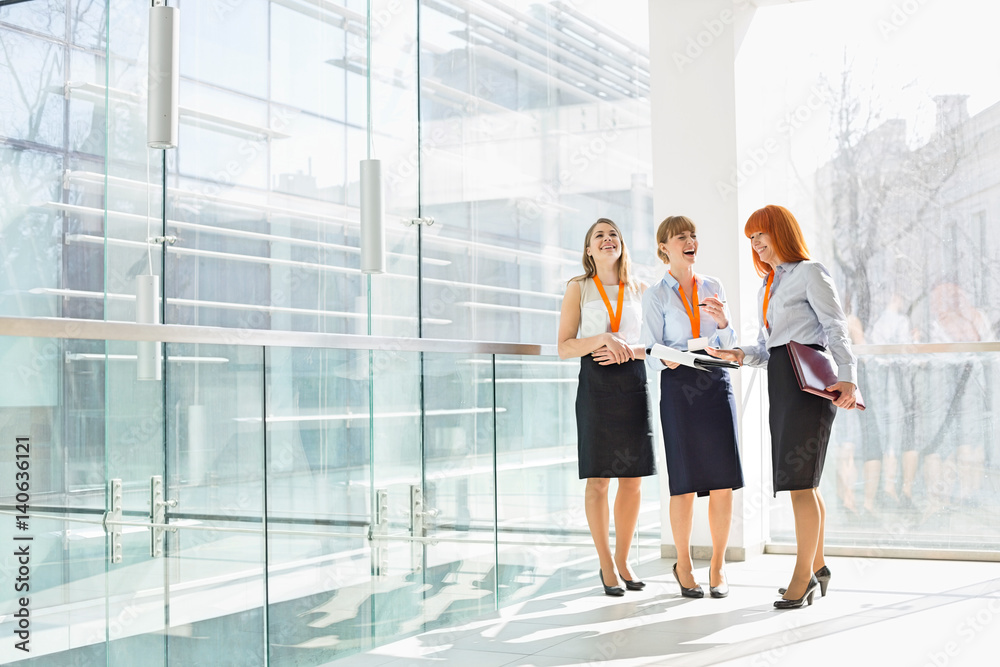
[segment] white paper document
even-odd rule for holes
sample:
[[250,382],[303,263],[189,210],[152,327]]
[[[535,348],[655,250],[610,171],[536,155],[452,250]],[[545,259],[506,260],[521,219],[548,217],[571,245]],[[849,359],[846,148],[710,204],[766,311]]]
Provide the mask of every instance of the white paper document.
[[659,344],[655,344],[647,350],[647,355],[667,361],[673,362],[700,370],[706,371],[713,367],[732,368],[739,368],[738,364],[711,357],[691,353],[679,350]]

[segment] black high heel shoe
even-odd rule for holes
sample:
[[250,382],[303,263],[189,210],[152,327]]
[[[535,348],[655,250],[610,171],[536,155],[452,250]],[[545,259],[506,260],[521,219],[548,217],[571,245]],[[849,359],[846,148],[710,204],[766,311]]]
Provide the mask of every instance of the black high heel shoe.
[[[828,585],[832,574],[828,567],[825,565],[813,574],[815,578],[819,582],[821,597],[825,596],[827,591]],[[778,589],[779,595],[784,595],[787,589],[783,587]]]
[[815,592],[819,586],[819,582],[814,575],[811,579],[803,596],[797,599],[781,599],[774,602],[775,609],[797,609],[808,605],[812,605]]
[[625,590],[618,586],[607,586],[604,582],[603,575],[601,570],[599,570],[599,576],[606,595],[613,596],[624,596]]
[[819,582],[821,597],[826,595],[828,586],[831,576],[831,572],[828,567],[824,565],[820,570],[816,571],[814,575]]
[[644,589],[646,585],[645,582],[637,580],[629,580],[620,575],[619,574],[619,578],[625,583],[626,590],[639,591]]
[[677,573],[677,563],[674,563],[672,572],[680,587],[682,596],[690,598],[704,598],[704,592],[701,586],[696,584],[696,586],[692,588],[686,588],[681,582],[678,574]]
[[728,596],[729,592],[728,582],[723,574],[722,580],[719,586],[710,586],[710,596],[713,598],[724,598]]

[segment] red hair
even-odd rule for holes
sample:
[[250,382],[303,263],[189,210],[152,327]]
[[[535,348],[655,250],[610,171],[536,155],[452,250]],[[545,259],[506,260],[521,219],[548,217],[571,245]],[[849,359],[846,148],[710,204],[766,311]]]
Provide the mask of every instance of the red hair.
[[[810,259],[809,251],[801,229],[794,215],[784,207],[776,205],[768,205],[752,213],[745,224],[745,234],[749,239],[754,233],[763,232],[771,237],[770,246],[781,262],[792,262]],[[761,260],[755,251],[751,251],[757,273],[763,278],[773,270],[771,266]]]

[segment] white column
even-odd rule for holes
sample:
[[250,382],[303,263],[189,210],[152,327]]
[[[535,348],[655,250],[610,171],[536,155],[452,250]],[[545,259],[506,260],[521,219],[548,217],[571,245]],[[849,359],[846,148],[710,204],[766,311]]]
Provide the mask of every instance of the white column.
[[[755,294],[755,289],[741,289],[740,281],[757,281],[752,269],[749,247],[742,231],[745,220],[740,219],[736,192],[731,185],[731,177],[738,165],[734,64],[738,46],[755,12],[749,3],[730,0],[650,0],[651,85],[654,212],[657,223],[668,215],[687,215],[697,224],[700,243],[697,271],[721,278],[741,342],[754,338],[755,306],[748,294]],[[760,436],[766,435],[766,419],[761,421],[759,396],[752,396],[745,415],[740,415],[740,443],[746,487],[734,494],[734,515],[727,560],[741,560],[762,551],[767,503],[761,492],[762,476],[770,471],[769,457]],[[707,518],[708,498],[696,500],[694,529],[691,541],[695,558],[708,558],[712,550]],[[665,470],[660,476],[663,502],[661,554],[666,558],[676,557],[669,521],[667,476]],[[738,409],[753,372],[746,369],[733,373]],[[754,394],[759,394],[760,378],[754,384]]]

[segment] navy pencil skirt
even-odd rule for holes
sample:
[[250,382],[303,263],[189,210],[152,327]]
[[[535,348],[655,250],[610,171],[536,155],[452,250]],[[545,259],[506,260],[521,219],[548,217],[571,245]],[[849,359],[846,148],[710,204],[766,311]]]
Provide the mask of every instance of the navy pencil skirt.
[[704,371],[684,366],[671,370],[665,368],[661,373],[660,412],[669,481],[670,495],[681,495],[691,493],[704,497],[712,490],[742,488],[744,483],[737,441],[736,406],[728,371],[720,368]]

